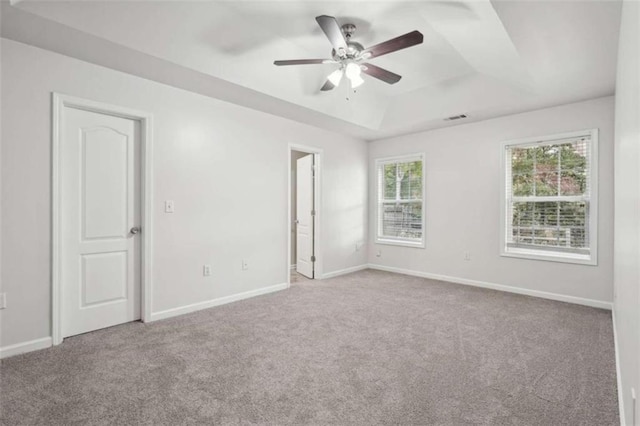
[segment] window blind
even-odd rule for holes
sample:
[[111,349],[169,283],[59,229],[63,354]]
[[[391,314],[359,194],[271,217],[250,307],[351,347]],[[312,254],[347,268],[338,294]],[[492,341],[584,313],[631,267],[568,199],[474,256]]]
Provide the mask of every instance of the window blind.
[[377,161],[378,189],[378,239],[391,240],[391,241],[421,243],[423,235],[423,166],[421,157],[411,157],[398,160],[381,160]]
[[590,241],[591,147],[590,135],[559,140],[552,140],[524,145],[506,146],[506,198],[507,202],[506,229],[506,248],[534,249],[541,251],[585,255],[590,255]]

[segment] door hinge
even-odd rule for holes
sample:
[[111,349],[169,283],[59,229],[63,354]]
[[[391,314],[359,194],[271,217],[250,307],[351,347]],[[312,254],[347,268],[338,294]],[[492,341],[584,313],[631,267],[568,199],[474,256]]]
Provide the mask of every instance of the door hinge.
[[311,256],[311,261],[314,262],[316,261],[316,257],[315,256]]
[[312,210],[311,213],[312,216],[315,216],[316,215],[316,211],[314,210]]

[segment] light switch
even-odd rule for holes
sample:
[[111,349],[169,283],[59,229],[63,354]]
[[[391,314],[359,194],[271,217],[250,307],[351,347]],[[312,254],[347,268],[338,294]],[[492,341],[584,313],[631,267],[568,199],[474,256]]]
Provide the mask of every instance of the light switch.
[[211,267],[210,265],[203,265],[203,276],[211,276],[212,272]]
[[173,213],[174,211],[174,201],[172,200],[166,200],[165,203],[165,213]]

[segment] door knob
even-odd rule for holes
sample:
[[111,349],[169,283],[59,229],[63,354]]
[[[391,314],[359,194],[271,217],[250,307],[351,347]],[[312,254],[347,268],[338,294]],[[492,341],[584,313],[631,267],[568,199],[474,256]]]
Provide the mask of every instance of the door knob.
[[136,235],[134,234],[138,234],[140,232],[140,228],[138,227],[133,227],[130,229],[130,233]]

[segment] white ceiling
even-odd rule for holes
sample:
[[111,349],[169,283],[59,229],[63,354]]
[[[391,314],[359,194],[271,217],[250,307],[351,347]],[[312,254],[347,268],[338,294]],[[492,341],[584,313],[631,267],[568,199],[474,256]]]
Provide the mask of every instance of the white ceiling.
[[[150,58],[161,59],[167,73],[174,72],[176,81],[178,68],[251,90],[262,103],[257,109],[371,139],[451,125],[442,119],[452,115],[467,114],[470,121],[613,94],[620,9],[620,1],[375,1],[322,2],[314,1],[71,1],[67,2],[24,0],[11,7],[3,4],[3,14],[15,17],[13,26],[3,18],[3,36],[22,41],[109,66],[109,48],[126,47],[132,60],[137,53],[141,64]],[[336,66],[331,64],[277,67],[272,64],[275,59],[329,58],[331,46],[313,18],[323,14],[335,16],[340,24],[351,22],[359,27],[353,38],[366,47],[414,30],[424,33],[424,44],[370,60],[374,64],[404,76],[398,84],[388,85],[368,76],[355,94],[350,93],[345,83],[332,92],[319,92],[327,76]],[[69,29],[83,37],[84,48],[70,51]],[[27,26],[42,27],[44,20],[52,29],[40,41]],[[299,112],[291,113],[291,105],[297,105]]]

